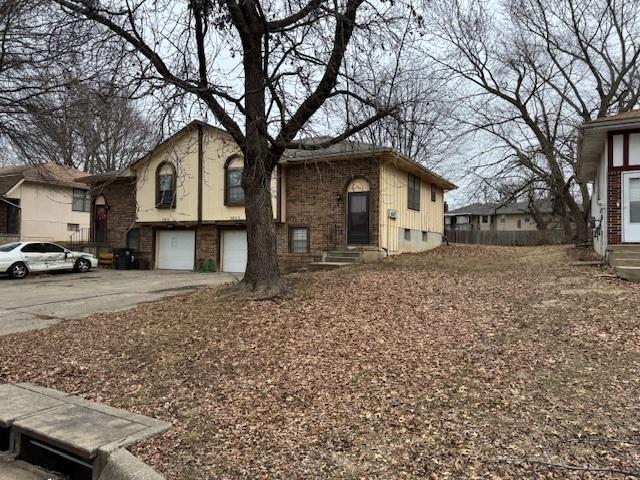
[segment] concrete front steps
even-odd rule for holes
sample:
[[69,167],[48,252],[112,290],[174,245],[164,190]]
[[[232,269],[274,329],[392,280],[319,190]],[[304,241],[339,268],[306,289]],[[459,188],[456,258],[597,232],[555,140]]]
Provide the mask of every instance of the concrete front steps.
[[315,262],[310,264],[310,268],[313,270],[329,270],[362,263],[363,251],[355,249],[351,250],[344,249],[346,250],[336,250],[324,252],[323,253],[321,262]]
[[632,282],[640,282],[640,244],[622,244],[620,245],[610,245],[608,258],[609,262],[615,270],[619,277]]

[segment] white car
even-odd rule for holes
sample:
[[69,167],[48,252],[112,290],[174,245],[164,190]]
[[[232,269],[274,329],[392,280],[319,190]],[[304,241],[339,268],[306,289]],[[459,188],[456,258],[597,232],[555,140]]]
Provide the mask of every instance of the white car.
[[31,272],[38,272],[60,270],[70,270],[83,273],[98,266],[98,259],[91,253],[71,251],[55,243],[43,242],[14,242],[0,246],[0,273],[7,273],[11,278],[20,279],[25,277]]

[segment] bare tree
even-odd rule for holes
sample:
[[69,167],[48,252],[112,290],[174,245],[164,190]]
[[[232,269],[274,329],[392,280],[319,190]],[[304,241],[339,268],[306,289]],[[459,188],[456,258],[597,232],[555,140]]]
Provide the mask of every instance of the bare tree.
[[[640,53],[639,4],[635,2],[615,2],[564,0],[506,0],[500,4],[470,0],[451,2],[439,2],[434,10],[438,21],[433,22],[433,30],[444,49],[431,56],[451,72],[467,82],[467,96],[471,99],[467,123],[471,130],[487,132],[499,141],[504,149],[521,160],[520,165],[528,169],[546,183],[558,198],[563,198],[568,214],[575,218],[578,240],[588,239],[589,193],[587,187],[576,178],[574,127],[581,122],[631,108],[639,102],[640,82],[636,65]],[[545,163],[530,162],[532,150],[543,156]]]
[[[451,142],[456,125],[452,113],[454,107],[448,100],[448,90],[443,79],[432,76],[425,77],[422,72],[430,70],[425,66],[416,71],[401,71],[401,78],[396,80],[391,92],[379,92],[390,97],[390,102],[397,106],[396,113],[385,118],[354,135],[358,140],[372,144],[391,147],[430,168],[434,168],[451,157],[453,146]],[[347,115],[352,119],[364,120],[359,109],[354,107],[348,101],[342,110],[342,115]]]
[[126,90],[108,81],[99,81],[94,78],[90,82],[74,81],[80,76],[73,71],[65,87],[59,90],[44,93],[22,103],[21,124],[10,136],[9,143],[15,159],[21,163],[44,163],[52,161],[74,167],[93,174],[121,169],[143,155],[158,139],[155,130],[135,107]]
[[[317,149],[336,143],[362,130],[390,113],[394,106],[356,94],[345,80],[345,63],[355,61],[376,43],[396,17],[402,18],[397,6],[371,4],[361,0],[290,2],[249,0],[240,2],[233,0],[192,0],[181,2],[166,0],[109,1],[77,0],[53,0],[63,11],[102,27],[120,40],[134,55],[128,61],[141,77],[159,88],[168,88],[197,98],[221,126],[232,136],[244,155],[243,187],[245,194],[248,246],[249,255],[243,286],[264,296],[276,294],[284,289],[276,254],[276,234],[272,211],[269,179],[286,149],[295,148]],[[346,95],[362,104],[371,114],[356,125],[345,125],[342,133],[328,141],[311,145],[295,141],[303,129],[312,124],[312,118],[324,103]],[[394,37],[388,36],[386,40],[390,46]]]

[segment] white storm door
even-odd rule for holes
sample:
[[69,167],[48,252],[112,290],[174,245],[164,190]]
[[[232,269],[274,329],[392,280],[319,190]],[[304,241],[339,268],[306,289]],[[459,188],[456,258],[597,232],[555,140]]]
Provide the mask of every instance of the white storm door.
[[246,269],[247,259],[247,239],[246,230],[225,230],[223,233],[223,247],[222,270],[225,272],[240,273],[244,273]]
[[194,270],[195,246],[195,232],[188,230],[163,230],[157,232],[156,244],[157,244],[157,269],[180,270]]
[[640,242],[640,172],[638,173],[627,173],[623,174],[623,242],[629,243]]

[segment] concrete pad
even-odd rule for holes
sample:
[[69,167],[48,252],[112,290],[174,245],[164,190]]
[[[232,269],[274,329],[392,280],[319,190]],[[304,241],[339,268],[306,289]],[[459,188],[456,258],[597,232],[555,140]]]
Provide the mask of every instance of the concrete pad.
[[4,417],[17,435],[25,434],[73,453],[91,461],[97,456],[98,450],[105,452],[116,450],[157,434],[169,428],[170,424],[162,421],[93,402],[61,392],[29,384],[0,385],[0,392],[4,392],[0,399],[0,413],[4,402],[9,406],[5,408]]
[[23,331],[45,328],[66,319],[79,319],[101,312],[122,311],[142,303],[155,301],[172,296],[189,293],[200,288],[230,283],[238,279],[238,275],[225,273],[202,273],[178,271],[138,270],[121,270],[101,269],[84,274],[70,273],[61,273],[41,275],[33,275],[24,280],[18,281],[0,275],[0,336]]
[[106,461],[106,463],[97,480],[165,480],[162,476],[124,449],[120,449],[110,454]]
[[31,416],[16,420],[12,426],[18,431],[45,440],[49,443],[60,446],[67,450],[87,459],[94,459],[99,448],[144,430],[147,426],[118,417],[106,414],[99,411],[70,404],[66,404]]
[[65,403],[58,399],[50,397],[34,391],[27,390],[11,384],[4,384],[0,386],[0,426],[6,427],[10,427],[17,418],[33,414],[63,405]]
[[5,480],[63,480],[59,476],[28,464],[16,460],[10,455],[0,453],[0,479]]

